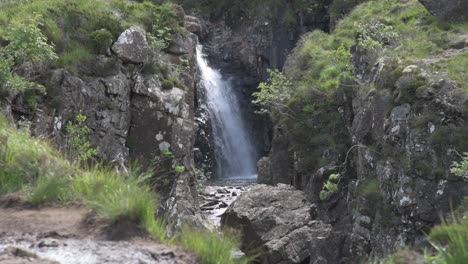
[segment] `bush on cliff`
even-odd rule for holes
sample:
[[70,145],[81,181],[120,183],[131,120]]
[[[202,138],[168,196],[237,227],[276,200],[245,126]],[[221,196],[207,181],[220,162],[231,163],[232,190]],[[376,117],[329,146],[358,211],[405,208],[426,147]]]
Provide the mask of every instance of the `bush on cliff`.
[[[136,2],[121,0],[36,0],[19,3],[5,3],[0,10],[0,47],[4,40],[2,36],[8,36],[19,24],[23,28],[30,25],[32,20],[36,21],[37,31],[42,34],[40,38],[42,45],[32,45],[34,42],[22,38],[23,45],[31,44],[30,47],[43,48],[54,47],[60,59],[56,66],[70,68],[73,72],[77,72],[78,65],[86,61],[93,52],[100,53],[105,53],[111,45],[125,29],[133,25],[140,25],[151,35],[158,39],[169,39],[173,33],[181,31],[180,21],[176,15],[175,6],[169,2],[159,5],[154,4],[150,1]],[[167,29],[161,33],[162,28]],[[49,56],[52,60],[55,56]]]

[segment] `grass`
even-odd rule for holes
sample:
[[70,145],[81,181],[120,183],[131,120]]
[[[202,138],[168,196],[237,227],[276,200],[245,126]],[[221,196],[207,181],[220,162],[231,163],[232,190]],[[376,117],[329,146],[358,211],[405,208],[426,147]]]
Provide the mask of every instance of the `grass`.
[[64,202],[68,200],[72,197],[68,189],[69,180],[67,177],[53,176],[47,176],[43,177],[40,177],[37,181],[32,187],[28,188],[28,192],[26,195],[26,200],[34,205],[38,205],[46,203],[51,201],[55,201]]
[[[334,31],[330,34],[319,31],[315,31],[304,35],[291,56],[286,67],[286,74],[297,82],[295,93],[299,97],[303,97],[304,91],[313,87],[325,90],[333,90],[338,87],[337,70],[341,69],[336,67],[336,53],[342,46],[348,51],[355,43],[361,26],[366,27],[370,21],[377,21],[387,27],[387,34],[394,34],[399,37],[392,43],[382,44],[382,48],[377,51],[379,57],[387,56],[403,62],[415,59],[438,55],[442,50],[447,48],[450,38],[468,30],[468,23],[448,24],[433,16],[416,0],[411,0],[406,3],[402,3],[398,0],[379,1],[373,0],[361,4],[354,8],[352,12],[339,23]],[[451,77],[462,84],[466,83],[466,55],[462,55],[447,61],[447,68]],[[381,32],[374,32],[370,36],[380,36]],[[368,50],[368,56],[378,57]]]
[[227,263],[247,263],[253,258],[246,258],[236,261],[231,255],[233,248],[239,247],[239,237],[229,232],[223,235],[208,231],[189,228],[184,228],[175,238],[169,238],[166,230],[167,224],[165,218],[156,218],[155,213],[159,203],[157,194],[153,192],[150,185],[152,174],[141,169],[137,166],[133,166],[126,172],[119,171],[112,167],[101,165],[95,165],[83,168],[74,163],[68,161],[57,151],[51,147],[48,142],[31,137],[27,131],[11,127],[4,118],[0,116],[0,195],[19,191],[29,203],[38,206],[49,202],[65,204],[71,201],[81,203],[93,209],[101,219],[112,225],[123,221],[136,224],[142,230],[161,243],[178,245],[194,252],[198,257],[200,262],[208,264]]
[[225,231],[225,233],[221,235],[214,232],[208,232],[186,227],[175,237],[175,241],[185,247],[193,250],[196,255],[200,256],[199,261],[205,264],[217,264],[221,263],[226,264],[232,264],[234,263],[245,264],[249,263],[255,259],[255,255],[248,257],[241,258],[240,260],[234,260],[232,257],[232,249],[238,247],[240,243],[240,239],[238,235],[231,231]]
[[381,260],[375,259],[369,262],[375,264],[398,264],[419,263],[425,259],[424,263],[443,264],[465,264],[468,259],[468,218],[466,218],[466,211],[464,216],[453,214],[451,221],[443,220],[441,224],[432,228],[427,238],[434,248],[434,252],[425,251],[425,256],[422,254],[408,248],[401,249],[389,256]]
[[[133,25],[141,25],[148,33],[158,37],[170,38],[173,33],[183,31],[176,15],[174,5],[169,2],[162,4],[154,4],[150,1],[134,2],[123,0],[36,0],[32,1],[25,1],[15,4],[11,2],[5,3],[0,10],[0,39],[9,32],[13,24],[27,24],[34,20],[38,20],[41,31],[54,46],[59,57],[57,64],[61,67],[71,65],[76,67],[75,63],[78,63],[89,57],[89,53],[93,51],[100,53],[107,50],[105,46],[111,43],[127,28]],[[97,32],[106,32],[105,36],[101,33],[96,44]]]
[[468,92],[468,53],[465,53],[445,59],[435,64],[433,67],[434,70],[443,72],[447,72],[450,78],[457,82],[460,88],[464,89],[464,91]]
[[26,185],[34,183],[40,178],[47,177],[63,177],[67,175],[72,168],[69,162],[61,158],[60,154],[52,148],[44,141],[30,138],[28,131],[21,129],[19,130],[12,127],[8,124],[4,117],[0,116],[0,194],[2,194],[19,191]]
[[444,220],[441,225],[434,227],[431,231],[428,237],[434,247],[437,251],[436,255],[428,258],[434,263],[441,264],[464,264],[468,259],[468,218],[464,217],[462,218],[458,218],[454,216],[451,222]]

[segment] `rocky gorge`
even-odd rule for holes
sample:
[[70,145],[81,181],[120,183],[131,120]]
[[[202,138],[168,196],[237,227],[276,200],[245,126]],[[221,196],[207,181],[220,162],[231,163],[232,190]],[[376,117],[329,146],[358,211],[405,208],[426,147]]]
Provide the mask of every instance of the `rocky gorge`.
[[[19,63],[11,70],[14,74],[45,88],[48,93],[15,91],[2,97],[2,114],[12,123],[29,128],[34,137],[47,139],[63,153],[69,153],[73,146],[67,124],[82,114],[90,131],[88,141],[96,150],[95,159],[126,172],[133,160],[152,170],[151,189],[160,199],[151,218],[163,217],[168,235],[177,237],[188,226],[211,230],[231,228],[241,231],[240,249],[245,253],[260,252],[254,263],[365,263],[385,258],[405,248],[411,248],[401,261],[376,263],[427,263],[423,251],[433,250],[426,235],[447,216],[459,214],[466,218],[467,176],[456,176],[452,169],[468,150],[468,102],[466,94],[466,59],[468,48],[467,7],[464,1],[450,1],[442,6],[436,1],[392,0],[382,7],[378,1],[238,1],[180,1],[165,18],[173,24],[153,29],[158,18],[150,18],[150,26],[127,18],[127,9],[105,19],[128,19],[115,31],[105,23],[91,30],[95,36],[104,30],[112,32],[110,39],[78,64],[64,65],[48,61]],[[60,263],[69,263],[62,256],[78,256],[83,247],[89,249],[98,263],[130,263],[136,259],[141,263],[210,263],[184,249],[165,247],[155,249],[152,241],[109,241],[93,234],[84,239],[79,233],[45,236],[43,230],[12,234],[0,228],[0,263],[21,263],[20,259],[55,263],[44,258],[61,255]],[[225,162],[219,164],[223,143],[226,128],[216,123],[228,117],[212,118],[222,110],[211,105],[202,66],[219,73],[217,89],[228,89],[230,101],[242,122],[234,125],[246,135],[235,133],[244,145],[248,138],[250,151],[237,155],[257,165],[257,183],[252,182],[252,174],[228,178],[226,172],[230,162],[246,167],[236,156],[224,156]],[[269,90],[274,102],[266,107],[259,98],[264,87],[274,87],[276,74],[269,69],[277,69],[284,94]],[[44,253],[39,245],[44,241],[57,243]],[[76,36],[63,35],[79,42],[86,33],[81,32]],[[8,47],[12,40],[0,38],[0,47]],[[1,205],[0,211],[14,211],[11,205]],[[423,33],[414,39],[413,26]],[[78,19],[78,26],[88,27],[88,22]],[[20,247],[30,247],[33,252],[22,252]],[[61,27],[68,22],[60,18],[57,24]],[[53,35],[45,22],[45,34]],[[0,171],[8,163],[0,159]],[[117,225],[117,229],[132,229],[127,226]],[[129,254],[116,254],[129,248]],[[119,255],[120,260],[104,256]],[[5,21],[0,13],[0,26]],[[223,127],[217,135],[215,127]],[[67,52],[58,53],[61,59]],[[56,49],[62,48],[57,40]]]

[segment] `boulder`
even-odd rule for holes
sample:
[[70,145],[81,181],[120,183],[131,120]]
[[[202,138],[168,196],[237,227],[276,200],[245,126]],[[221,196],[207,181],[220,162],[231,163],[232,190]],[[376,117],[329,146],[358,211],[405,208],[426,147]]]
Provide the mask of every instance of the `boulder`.
[[258,249],[267,252],[262,256],[261,263],[304,263],[313,256],[314,259],[327,259],[321,256],[324,243],[331,234],[331,226],[318,221],[312,221],[310,213],[311,205],[307,200],[304,193],[296,190],[291,186],[283,184],[277,186],[257,185],[248,191],[241,194],[237,200],[227,208],[221,219],[222,225],[242,229],[242,249],[247,251]]
[[437,0],[419,0],[428,10],[432,14],[445,20],[454,21],[463,21],[468,20],[468,1],[464,0],[447,0],[443,1]]
[[119,37],[112,47],[112,51],[124,62],[129,63],[138,64],[142,63],[146,61],[149,48],[146,36],[146,31],[138,26],[133,26],[123,32]]
[[185,20],[184,24],[187,31],[191,32],[201,37],[203,32],[203,28],[199,19],[195,17],[191,16],[185,16]]
[[175,55],[180,55],[189,54],[189,52],[193,46],[191,39],[183,36],[182,34],[178,33],[177,33],[172,37],[172,41],[167,51],[169,53]]

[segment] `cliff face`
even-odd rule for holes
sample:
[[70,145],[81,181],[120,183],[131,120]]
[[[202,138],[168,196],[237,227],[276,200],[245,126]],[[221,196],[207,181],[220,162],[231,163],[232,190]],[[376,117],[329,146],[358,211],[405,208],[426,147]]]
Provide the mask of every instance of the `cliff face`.
[[[97,157],[103,161],[123,166],[133,160],[137,160],[145,166],[152,164],[156,169],[153,181],[162,202],[159,212],[168,214],[170,223],[183,219],[200,224],[194,167],[192,151],[197,127],[194,121],[196,84],[195,46],[198,40],[197,36],[182,28],[183,32],[175,34],[169,47],[162,49],[153,47],[147,37],[147,32],[141,27],[133,26],[126,29],[115,42],[106,47],[106,55],[94,55],[89,61],[80,65],[76,71],[65,68],[54,68],[49,65],[24,63],[15,71],[22,76],[41,84],[54,93],[40,98],[34,108],[29,107],[23,94],[13,95],[5,110],[6,115],[15,120],[25,120],[30,122],[32,134],[39,137],[50,137],[65,153],[70,147],[70,141],[65,132],[66,123],[80,113],[87,117],[86,124],[91,130],[89,139],[91,144],[98,148]],[[180,24],[184,25],[184,13],[178,16]],[[51,95],[59,103],[51,104]],[[176,171],[177,165],[185,169]]]
[[[274,119],[275,128],[270,154],[259,161],[259,182],[274,185],[281,183],[291,184],[306,193],[309,201],[313,204],[311,212],[317,219],[333,226],[333,235],[329,236],[326,243],[327,261],[334,263],[359,263],[370,255],[381,256],[386,255],[405,245],[425,245],[425,234],[440,221],[440,215],[448,214],[461,205],[468,194],[468,185],[464,179],[451,173],[450,167],[468,148],[468,103],[464,81],[455,81],[445,72],[436,71],[436,65],[446,60],[459,60],[466,55],[466,36],[463,32],[448,42],[457,44],[446,44],[445,51],[410,60],[396,60],[383,51],[379,55],[359,46],[357,37],[350,49],[351,63],[353,67],[354,81],[345,80],[332,92],[319,88],[320,82],[314,83],[309,81],[299,93],[302,97],[296,98],[289,105],[296,115],[294,119],[281,116]],[[320,48],[309,46],[305,39],[288,60],[284,72],[298,85],[303,85],[305,80],[320,71],[306,72],[308,67],[319,65]],[[315,56],[315,63],[303,58],[304,54]],[[306,48],[315,49],[316,53],[304,53]],[[327,49],[332,49],[333,45],[324,44]],[[403,9],[415,2],[398,7]]]

